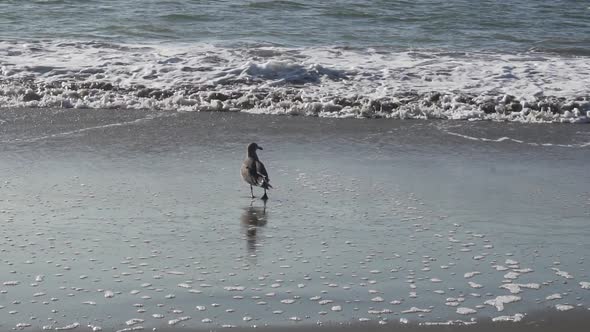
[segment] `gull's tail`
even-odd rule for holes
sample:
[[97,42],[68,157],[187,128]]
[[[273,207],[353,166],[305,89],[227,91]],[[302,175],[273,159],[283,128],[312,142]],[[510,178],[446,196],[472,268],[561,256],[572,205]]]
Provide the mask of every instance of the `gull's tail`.
[[267,189],[273,188],[270,184],[268,179],[266,178],[264,178],[262,184],[261,183],[260,187],[269,190]]

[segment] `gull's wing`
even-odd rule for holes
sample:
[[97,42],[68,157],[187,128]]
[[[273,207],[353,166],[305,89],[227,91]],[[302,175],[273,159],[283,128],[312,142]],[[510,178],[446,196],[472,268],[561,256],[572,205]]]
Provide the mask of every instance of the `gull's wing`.
[[267,181],[269,181],[268,173],[267,172],[263,163],[258,160],[253,164],[255,164],[255,168],[257,173],[261,176]]
[[263,163],[258,160],[255,162],[256,166],[256,170],[259,176],[259,185],[263,188],[267,189],[272,188],[268,174],[265,167]]

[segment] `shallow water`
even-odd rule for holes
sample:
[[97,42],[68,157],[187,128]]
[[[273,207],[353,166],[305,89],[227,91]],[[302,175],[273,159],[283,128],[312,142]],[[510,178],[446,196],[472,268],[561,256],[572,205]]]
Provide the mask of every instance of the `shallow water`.
[[[558,303],[588,310],[588,251],[590,196],[585,178],[590,134],[585,126],[535,125],[443,122],[369,121],[260,116],[235,113],[158,113],[146,111],[104,110],[100,111],[19,109],[3,112],[1,169],[6,182],[0,187],[2,208],[0,291],[2,330],[19,325],[24,328],[65,327],[73,323],[119,329],[136,326],[150,327],[179,326],[193,327],[310,325],[319,322],[383,321],[426,322],[475,319],[486,323],[492,317],[549,309],[556,312]],[[247,142],[256,141],[265,149],[259,154],[268,168],[274,188],[265,207],[259,199],[252,201],[238,171]],[[486,302],[504,295],[518,296],[501,311]],[[457,308],[475,309],[478,313],[458,314]]]

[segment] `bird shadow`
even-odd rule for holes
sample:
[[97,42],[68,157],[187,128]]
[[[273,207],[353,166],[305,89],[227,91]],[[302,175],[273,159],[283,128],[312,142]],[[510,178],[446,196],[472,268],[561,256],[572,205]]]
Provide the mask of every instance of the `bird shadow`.
[[260,246],[259,239],[262,227],[266,226],[268,222],[268,214],[266,210],[266,200],[263,200],[263,207],[253,205],[254,201],[251,202],[250,206],[246,207],[243,212],[240,218],[243,231],[246,239],[248,252],[252,254],[256,252],[257,248]]

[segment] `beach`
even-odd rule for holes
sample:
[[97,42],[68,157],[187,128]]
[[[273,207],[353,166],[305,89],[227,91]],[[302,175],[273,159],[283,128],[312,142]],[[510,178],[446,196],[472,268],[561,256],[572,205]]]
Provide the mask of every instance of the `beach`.
[[[7,108],[0,109],[1,187],[0,280],[0,331],[58,329],[117,331],[127,329],[190,330],[217,330],[229,327],[244,328],[315,330],[319,322],[326,330],[343,323],[352,330],[424,329],[426,325],[454,322],[437,330],[493,330],[495,321],[520,320],[501,327],[507,331],[549,330],[566,326],[570,330],[587,330],[590,304],[589,243],[590,194],[587,178],[590,129],[587,125],[533,124],[480,121],[349,119],[245,114],[238,112],[177,112],[160,110]],[[265,149],[258,153],[268,170],[273,188],[266,203],[249,197],[249,187],[240,179],[239,170],[249,142],[256,142]],[[263,189],[255,188],[255,195],[260,197]]]
[[[581,1],[470,1],[266,0],[224,1],[96,0],[86,7],[73,0],[21,0],[0,2],[0,331],[203,331],[232,330],[293,331],[519,331],[589,331],[590,287],[590,193],[588,175],[590,140],[590,29],[588,4]],[[257,143],[272,186],[263,202],[264,189],[255,186],[253,199],[240,171],[250,143]]]

